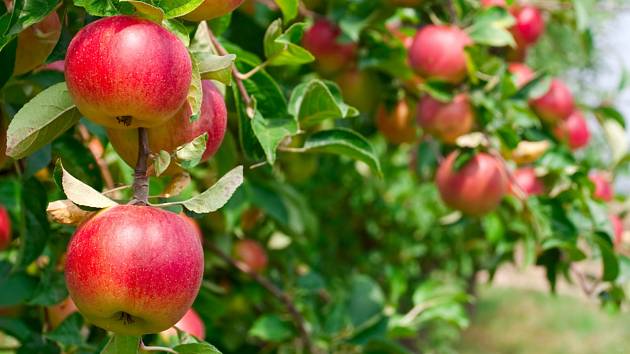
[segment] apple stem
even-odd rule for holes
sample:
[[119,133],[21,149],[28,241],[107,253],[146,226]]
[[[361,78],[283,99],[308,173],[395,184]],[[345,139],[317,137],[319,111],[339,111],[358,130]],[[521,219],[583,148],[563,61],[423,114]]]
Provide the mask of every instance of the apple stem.
[[148,163],[147,163],[150,152],[148,141],[148,132],[146,128],[140,127],[138,129],[138,156],[136,165],[134,171],[134,179],[132,187],[133,191],[133,198],[130,204],[135,205],[148,205],[148,191],[149,181],[147,173]]

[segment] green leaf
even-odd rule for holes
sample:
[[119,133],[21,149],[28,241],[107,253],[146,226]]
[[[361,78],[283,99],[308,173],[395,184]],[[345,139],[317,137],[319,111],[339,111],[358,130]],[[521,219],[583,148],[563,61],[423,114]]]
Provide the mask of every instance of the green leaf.
[[50,235],[50,229],[46,211],[48,203],[45,189],[39,181],[33,177],[23,181],[22,187],[21,202],[21,215],[19,227],[21,238],[22,238],[18,256],[17,267],[22,268],[27,266],[36,259],[43,251]]
[[60,83],[50,87],[43,91],[22,107],[13,118],[7,130],[7,155],[16,159],[20,159],[34,152],[55,139],[78,122],[81,116],[74,104],[69,94],[65,83]]
[[158,3],[160,8],[164,11],[165,17],[169,19],[182,16],[191,12],[201,5],[205,0],[160,0]]
[[619,273],[619,261],[614,251],[611,246],[610,242],[607,235],[605,234],[596,233],[594,239],[598,246],[599,247],[602,259],[603,271],[602,280],[607,281],[614,281],[618,277]]
[[382,290],[376,282],[368,276],[359,274],[352,277],[350,286],[351,288],[348,303],[348,310],[352,323],[356,326],[362,325],[380,315],[384,309],[385,299]]
[[78,205],[100,209],[119,205],[116,202],[108,198],[88,185],[79,180],[66,171],[63,167],[61,160],[58,160],[57,163],[62,172],[62,184],[63,190],[67,197],[73,202]]
[[483,44],[491,46],[501,47],[507,45],[512,46],[516,45],[515,41],[508,29],[514,24],[515,20],[505,8],[494,6],[480,13],[475,18],[472,26],[468,30],[470,38],[477,44]]
[[320,131],[308,137],[303,147],[306,152],[319,152],[330,153],[347,156],[365,163],[377,174],[380,176],[382,175],[380,164],[372,145],[361,135],[351,130],[342,128]]
[[192,66],[192,78],[190,87],[187,99],[187,101],[190,106],[192,113],[190,120],[192,122],[196,121],[199,116],[201,108],[203,96],[202,84],[198,64],[194,55],[191,52],[190,55]]
[[12,271],[10,263],[4,261],[0,263],[0,289],[10,289],[10,291],[4,291],[0,292],[0,307],[8,307],[24,303],[29,299],[35,290],[37,283],[36,279],[27,275],[24,271]]
[[299,85],[292,92],[289,102],[288,111],[292,115],[300,122],[300,126],[303,128],[317,124],[324,120],[345,118],[358,115],[358,111],[354,108],[344,103],[341,97],[341,93],[337,85],[331,82],[315,79]]
[[158,154],[155,156],[154,161],[154,167],[156,175],[156,176],[160,176],[169,166],[171,162],[171,155],[167,152],[163,150],[160,150]]
[[264,341],[275,342],[282,342],[292,337],[293,333],[291,325],[281,320],[277,315],[264,315],[256,320],[248,334],[251,336],[256,337]]
[[74,0],[74,5],[85,8],[86,12],[93,16],[104,17],[117,15],[122,13],[127,14],[133,13],[133,6],[130,4],[122,2],[123,3],[107,0]]
[[101,354],[137,354],[140,344],[141,337],[137,336],[130,336],[116,335],[115,333],[106,346],[101,352]]
[[453,89],[452,85],[446,82],[433,80],[429,80],[421,84],[420,87],[421,90],[427,93],[432,97],[439,101],[447,103],[452,101],[454,96],[453,93]]
[[520,89],[515,93],[514,98],[521,99],[534,99],[538,98],[542,96],[548,92],[551,84],[552,78],[546,75],[539,75],[529,82]]
[[178,354],[222,354],[217,348],[210,344],[205,342],[200,343],[194,343],[182,344],[177,346],[173,348]]
[[207,132],[192,140],[192,141],[177,148],[175,153],[179,164],[184,168],[187,169],[191,168],[197,165],[201,160],[204,153],[206,149],[208,138],[208,134]]
[[270,24],[265,34],[264,41],[264,47],[265,55],[268,60],[268,65],[274,66],[289,65],[298,65],[311,62],[315,59],[313,55],[299,45],[303,34],[305,25],[304,23],[298,23],[291,25],[283,34],[282,29],[282,20],[278,19]]
[[220,82],[226,85],[231,85],[233,64],[236,57],[234,54],[230,54],[223,56],[215,55],[208,52],[192,52],[197,62],[200,75],[202,79],[207,80],[212,79]]
[[253,119],[251,122],[253,131],[262,147],[265,153],[268,162],[272,165],[274,164],[276,157],[276,150],[282,140],[288,136],[291,136],[297,133],[298,129],[296,121],[291,119],[265,119],[257,109]]
[[125,2],[129,3],[134,6],[135,10],[141,16],[154,22],[159,24],[164,20],[165,14],[162,8],[154,6],[152,4],[137,0],[120,0],[120,2]]
[[188,200],[181,202],[182,205],[189,210],[198,213],[209,213],[217,210],[227,203],[236,190],[243,182],[243,166],[237,166],[225,175],[211,187],[202,193]]
[[59,303],[68,297],[68,293],[63,272],[56,272],[53,267],[50,267],[45,270],[35,291],[32,297],[28,302],[29,305],[35,305],[50,306]]
[[75,312],[64,320],[59,326],[51,332],[45,334],[45,337],[54,341],[58,342],[67,346],[73,345],[78,346],[84,343],[83,337],[81,333],[81,329],[83,324],[83,319],[81,313]]
[[280,9],[283,14],[284,20],[286,22],[293,20],[297,16],[298,12],[299,0],[274,0]]
[[589,15],[588,10],[584,1],[580,0],[572,0],[576,21],[577,29],[582,32],[588,29]]
[[188,47],[190,43],[190,36],[189,38],[190,31],[188,27],[181,21],[177,19],[164,19],[162,22],[162,26],[169,30],[172,33],[186,46]]

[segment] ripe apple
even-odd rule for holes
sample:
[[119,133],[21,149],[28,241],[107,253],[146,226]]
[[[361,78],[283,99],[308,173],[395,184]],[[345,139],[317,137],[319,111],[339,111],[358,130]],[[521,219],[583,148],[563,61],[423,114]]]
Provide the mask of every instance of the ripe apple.
[[441,80],[456,84],[462,81],[466,77],[467,71],[467,63],[466,54],[464,48],[472,43],[470,37],[462,29],[452,26],[432,25],[428,25],[418,31],[409,50],[409,62],[412,68],[419,74],[427,79],[434,79]]
[[568,118],[574,110],[574,103],[572,94],[568,87],[563,82],[558,79],[554,79],[551,83],[549,90],[542,96],[531,101],[530,105],[532,108],[543,121],[550,123],[554,123]]
[[61,35],[61,23],[58,14],[53,11],[41,21],[25,29],[18,35],[18,39],[14,70],[14,75],[20,75],[26,73],[44,63],[55,47]]
[[536,76],[533,70],[523,63],[514,62],[509,64],[508,71],[514,76],[517,88],[520,88],[524,86],[532,80]]
[[237,242],[234,249],[234,253],[237,260],[241,261],[245,265],[253,272],[262,272],[266,268],[268,261],[266,253],[264,249],[257,241],[249,239],[244,239]]
[[482,7],[487,8],[495,6],[499,7],[503,7],[507,5],[506,4],[505,0],[481,0],[481,3]]
[[442,199],[450,207],[472,216],[481,216],[493,210],[500,204],[501,200],[508,190],[508,181],[506,172],[501,162],[494,157],[486,153],[478,153],[458,170],[454,170],[454,163],[459,153],[453,152],[441,162],[436,175],[436,183]]
[[0,251],[6,249],[9,245],[11,241],[11,220],[8,212],[4,206],[0,205]]
[[418,123],[425,131],[440,140],[446,143],[453,144],[459,136],[469,133],[473,127],[474,121],[474,113],[467,94],[461,93],[454,97],[452,101],[447,103],[441,102],[426,94],[420,101],[417,108],[417,119]]
[[618,245],[622,243],[623,239],[623,234],[624,230],[623,223],[621,219],[618,215],[611,214],[609,217],[611,223],[613,228],[614,235],[614,239],[613,241],[614,245]]
[[540,179],[536,175],[534,168],[530,167],[523,167],[515,170],[512,175],[519,188],[529,196],[536,195],[542,195],[544,192],[544,185]]
[[[209,133],[205,151],[202,157],[203,162],[216,153],[222,142],[227,128],[227,110],[224,98],[213,83],[209,80],[203,80],[202,85],[203,98],[199,118],[193,122],[190,121],[191,111],[190,106],[186,103],[176,115],[161,125],[147,130],[150,150],[155,153],[161,150],[172,152],[179,146],[186,144],[204,133]],[[125,161],[131,166],[135,166],[138,153],[138,136],[136,130],[122,129],[107,129],[108,136],[113,147],[121,157]],[[174,175],[182,170],[173,162],[165,172],[166,175]]]
[[[191,335],[201,340],[205,340],[205,326],[202,320],[198,314],[194,309],[190,308],[185,314],[175,325],[178,329]],[[177,332],[174,328],[170,328],[165,331],[161,332],[160,335],[164,340],[168,342],[169,338],[177,336]]]
[[64,60],[59,60],[46,64],[45,64],[38,68],[37,71],[49,70],[50,71],[56,71],[62,73],[64,73],[65,69],[65,64]]
[[192,226],[196,234],[202,243],[203,243],[203,233],[201,228],[196,220],[186,215],[186,214],[182,212],[178,214],[183,219],[190,225]]
[[78,32],[69,45],[65,61],[65,77],[69,92],[78,108],[83,115],[97,123],[110,128],[127,129],[141,127],[154,127],[162,124],[180,110],[186,100],[191,81],[191,59],[184,44],[174,35],[162,27],[151,21],[131,16],[111,16],[91,23]]
[[187,20],[196,22],[214,19],[225,15],[233,11],[241,5],[245,0],[205,0],[204,2],[191,12],[181,17]]
[[318,71],[324,75],[329,76],[339,72],[353,62],[356,56],[356,45],[353,43],[339,43],[339,37],[341,34],[341,29],[331,22],[325,19],[318,19],[304,34],[301,44],[317,58],[315,64]]
[[523,6],[516,5],[509,10],[515,19],[515,25],[510,29],[516,41],[518,46],[528,46],[534,43],[538,40],[545,30],[545,23],[541,11],[536,7],[527,5]]
[[76,306],[70,297],[69,297],[61,302],[52,306],[46,308],[48,319],[52,329],[56,328],[69,316],[74,313],[78,311]]
[[341,89],[344,101],[364,113],[369,113],[373,111],[379,100],[380,84],[374,73],[367,71],[361,71],[355,68],[342,72],[335,80]]
[[101,211],[78,228],[68,246],[65,276],[70,296],[86,319],[97,326],[121,335],[141,335],[151,333],[158,333],[171,327],[181,318],[190,307],[200,288],[204,266],[203,251],[199,238],[192,227],[176,214],[149,206],[119,205]]
[[595,185],[595,189],[592,196],[596,199],[607,202],[612,200],[614,196],[614,191],[609,177],[607,174],[600,172],[596,172],[589,175],[589,178],[594,185]]
[[569,146],[572,150],[576,150],[585,146],[590,142],[590,133],[588,125],[582,112],[576,109],[565,121],[560,121],[554,130],[555,135],[559,140],[567,142]]
[[410,143],[414,142],[417,137],[417,130],[414,123],[414,106],[412,102],[406,99],[400,99],[391,112],[383,103],[379,108],[376,115],[376,123],[379,130],[388,141],[393,144]]

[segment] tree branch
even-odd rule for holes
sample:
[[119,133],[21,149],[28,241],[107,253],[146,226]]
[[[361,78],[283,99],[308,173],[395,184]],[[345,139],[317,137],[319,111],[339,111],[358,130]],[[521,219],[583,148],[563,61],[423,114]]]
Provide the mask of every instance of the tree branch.
[[[107,162],[103,158],[103,151],[104,149],[101,142],[96,138],[91,136],[87,128],[83,124],[79,124],[78,127],[81,138],[87,146],[94,158],[98,166],[104,181],[106,189],[110,190],[114,189],[115,185],[112,175],[110,171]],[[97,141],[98,145],[94,145],[93,141]]]
[[148,132],[146,128],[139,127],[138,130],[138,153],[137,162],[134,171],[134,181],[132,186],[133,192],[133,198],[130,204],[137,205],[148,205],[148,177],[147,173],[148,163],[148,157],[150,153],[150,150],[148,142]]
[[293,303],[292,299],[288,295],[275,285],[268,279],[262,275],[250,269],[245,265],[226,254],[213,244],[206,241],[205,243],[205,247],[229,264],[233,266],[243,273],[247,274],[267,290],[275,297],[283,303],[289,312],[300,334],[301,339],[308,353],[315,354],[318,353],[311,340],[305,325],[305,320],[299,311]]

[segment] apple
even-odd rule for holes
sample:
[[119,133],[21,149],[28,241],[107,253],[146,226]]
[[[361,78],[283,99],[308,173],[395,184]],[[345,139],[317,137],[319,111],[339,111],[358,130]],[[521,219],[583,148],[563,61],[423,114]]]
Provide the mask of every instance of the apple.
[[[172,152],[179,146],[186,144],[204,133],[209,133],[205,151],[202,156],[202,161],[206,160],[216,153],[222,142],[227,128],[227,110],[224,98],[213,83],[209,80],[203,80],[202,85],[203,98],[199,117],[194,122],[190,122],[191,110],[187,102],[174,117],[157,127],[147,129],[150,150],[155,153],[161,150]],[[107,134],[113,147],[123,160],[131,166],[135,166],[138,153],[138,136],[136,130],[122,129],[107,129]],[[164,175],[172,175],[181,172],[181,168],[172,162]]]
[[183,19],[196,22],[214,19],[225,15],[233,11],[241,5],[245,0],[204,0],[198,7],[191,12],[182,16]]
[[186,215],[186,214],[182,212],[178,215],[185,221],[191,226],[192,226],[196,234],[202,243],[203,243],[203,233],[201,228],[196,220]]
[[512,175],[514,179],[514,181],[518,186],[524,192],[529,196],[536,195],[542,195],[544,192],[544,185],[540,179],[536,175],[534,168],[530,167],[523,167],[515,170]]
[[510,29],[516,41],[518,46],[528,46],[536,42],[544,32],[545,28],[545,23],[541,11],[536,7],[527,5],[523,6],[516,5],[516,6],[511,7],[510,11],[515,19],[515,25]]
[[39,22],[23,30],[18,36],[14,70],[14,75],[20,75],[30,71],[44,63],[55,47],[61,35],[61,24],[60,19],[57,13],[53,11]]
[[366,113],[372,112],[379,100],[379,93],[381,92],[379,88],[380,84],[375,74],[369,71],[361,71],[357,69],[350,69],[341,73],[335,80],[341,89],[344,101],[357,109],[361,112]]
[[[205,326],[202,320],[198,314],[195,310],[191,308],[185,314],[175,325],[178,329],[191,335],[201,340],[205,340]],[[161,332],[160,335],[164,340],[168,342],[169,338],[177,336],[177,332],[174,328],[170,328],[165,331]]]
[[439,165],[436,176],[436,183],[442,200],[450,207],[472,216],[481,216],[495,209],[499,205],[509,186],[506,172],[501,162],[494,157],[486,153],[477,153],[463,166],[458,171],[454,170],[454,164],[460,152],[455,151],[450,154]]
[[614,191],[609,177],[607,174],[600,172],[596,172],[589,175],[589,178],[595,186],[593,197],[596,199],[607,202],[612,200],[614,196]]
[[428,25],[419,30],[416,34],[409,50],[409,62],[412,68],[419,74],[427,79],[435,79],[445,81],[456,84],[464,80],[467,74],[467,63],[466,54],[464,48],[472,44],[472,40],[464,31],[457,27],[440,25]]
[[587,145],[590,140],[590,132],[585,118],[582,112],[578,110],[576,110],[564,121],[559,122],[554,131],[555,136],[560,140],[568,143],[569,147],[573,150],[579,149]]
[[0,251],[6,249],[9,245],[11,241],[11,220],[9,214],[7,210],[4,206],[0,205]]
[[341,29],[331,22],[325,19],[318,19],[304,34],[302,41],[302,45],[316,57],[315,65],[319,72],[327,76],[332,75],[339,72],[353,62],[356,56],[356,45],[353,43],[339,43],[339,37],[341,34]]
[[610,222],[611,222],[614,234],[614,242],[613,240],[614,245],[618,245],[622,243],[623,239],[623,234],[624,230],[623,223],[621,219],[618,215],[610,214],[612,215],[609,215]]
[[541,119],[549,123],[554,123],[568,118],[574,110],[574,102],[572,94],[568,87],[559,79],[554,79],[551,83],[549,90],[542,96],[531,101],[530,105],[532,108]]
[[508,64],[508,70],[514,77],[516,85],[519,88],[523,87],[533,79],[534,79],[535,75],[534,71],[526,65],[522,63],[515,62]]
[[128,129],[140,127],[154,127],[162,124],[178,112],[185,103],[191,83],[192,66],[190,57],[184,44],[174,35],[162,27],[151,21],[131,16],[111,16],[91,23],[79,31],[70,43],[65,60],[65,77],[69,92],[78,109],[83,115],[97,123],[109,128]]
[[78,311],[76,306],[70,297],[69,297],[61,302],[52,306],[46,308],[47,317],[52,329],[56,328],[69,316],[74,313]]
[[51,71],[56,71],[62,73],[64,73],[65,69],[65,64],[64,60],[59,60],[46,64],[45,64],[41,66],[36,70],[38,71],[42,71],[46,70]]
[[437,100],[429,95],[425,95],[420,101],[417,107],[417,120],[419,125],[428,133],[445,143],[454,144],[457,138],[462,135],[469,133],[473,127],[475,118],[473,109],[470,104],[469,99],[467,94],[462,93],[455,96],[451,102],[444,103]]
[[417,140],[417,130],[414,123],[414,105],[408,99],[401,99],[396,104],[391,111],[385,104],[382,104],[377,111],[376,118],[376,123],[379,130],[388,141],[393,144],[411,143]]
[[189,309],[200,288],[204,267],[203,250],[198,236],[193,228],[177,214],[149,206],[119,205],[101,211],[84,223],[77,229],[68,246],[65,274],[66,281],[70,296],[80,311],[90,323],[118,334],[136,336],[151,333],[158,333],[173,326]]
[[235,258],[241,262],[250,270],[254,272],[262,272],[266,268],[268,261],[266,253],[264,249],[257,241],[249,239],[245,239],[243,240],[239,240],[235,245],[234,250]]
[[502,7],[506,6],[506,4],[505,0],[481,0],[481,3],[482,7],[487,8],[495,6],[498,7]]

